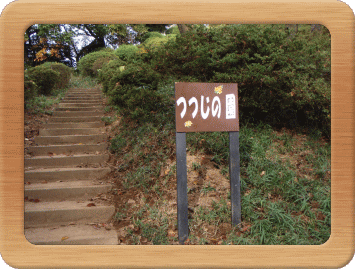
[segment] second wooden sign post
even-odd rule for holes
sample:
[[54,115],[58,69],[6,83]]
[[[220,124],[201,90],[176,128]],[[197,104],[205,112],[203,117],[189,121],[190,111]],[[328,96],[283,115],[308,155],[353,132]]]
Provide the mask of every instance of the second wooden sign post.
[[177,161],[177,197],[178,229],[179,243],[183,244],[188,237],[188,217],[187,182],[186,151],[186,132],[229,132],[229,148],[230,152],[229,165],[231,192],[232,225],[238,225],[241,221],[240,175],[239,135],[238,92],[237,84],[221,83],[182,83],[175,83],[176,115],[176,139]]

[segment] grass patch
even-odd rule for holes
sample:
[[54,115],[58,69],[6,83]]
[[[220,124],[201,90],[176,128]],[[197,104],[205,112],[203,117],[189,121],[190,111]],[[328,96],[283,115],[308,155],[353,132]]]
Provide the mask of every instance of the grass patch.
[[52,94],[53,95],[47,96],[43,95],[37,96],[30,100],[27,100],[25,104],[25,109],[27,113],[34,114],[43,114],[52,115],[53,111],[53,106],[57,104],[63,99],[67,89],[62,89],[58,90],[54,90]]
[[[187,153],[194,156],[208,156],[210,166],[202,164],[199,160],[192,161],[188,174],[194,174],[203,181],[196,180],[188,187],[190,236],[186,244],[214,244],[317,245],[325,243],[330,235],[330,221],[331,217],[330,206],[330,143],[320,137],[290,131],[286,129],[276,130],[269,125],[245,123],[240,128],[241,191],[242,199],[242,223],[236,227],[232,227],[231,222],[230,195],[229,188],[222,191],[211,180],[207,175],[211,169],[216,169],[222,177],[228,178],[229,138],[227,133],[187,133]],[[111,140],[111,152],[117,155],[117,177],[120,178],[117,188],[134,197],[144,197],[144,202],[138,203],[124,214],[131,219],[130,223],[132,232],[127,234],[126,239],[133,244],[177,244],[176,209],[176,181],[174,116],[169,99],[172,89],[168,86],[158,91],[166,97],[166,111],[154,113],[155,121],[134,121],[123,117],[116,137]],[[123,195],[121,206],[125,206],[127,199]],[[202,205],[204,200],[211,201],[210,206]]]
[[101,85],[99,84],[98,83],[96,78],[93,78],[89,76],[84,76],[72,74],[71,77],[69,85],[69,88],[90,89],[101,89]]

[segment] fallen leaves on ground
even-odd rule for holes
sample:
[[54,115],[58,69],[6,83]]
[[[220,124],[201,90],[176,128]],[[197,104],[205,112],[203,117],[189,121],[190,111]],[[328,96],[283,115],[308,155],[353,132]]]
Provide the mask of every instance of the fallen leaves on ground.
[[172,237],[176,236],[176,234],[173,230],[169,230],[168,233],[168,237]]
[[311,204],[312,208],[319,208],[319,206],[320,206],[318,202],[314,201],[312,201]]
[[247,232],[250,227],[251,229],[251,225],[249,224],[250,225],[245,225],[241,230],[242,233]]
[[324,221],[326,217],[323,213],[319,212],[317,214],[317,219],[323,221]]

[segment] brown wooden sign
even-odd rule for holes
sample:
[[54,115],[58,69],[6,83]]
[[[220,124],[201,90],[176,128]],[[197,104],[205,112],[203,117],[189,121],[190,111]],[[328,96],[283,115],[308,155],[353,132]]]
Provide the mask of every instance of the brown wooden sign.
[[176,132],[190,132],[239,131],[238,100],[238,89],[237,84],[225,83],[197,83],[175,82],[176,118]]

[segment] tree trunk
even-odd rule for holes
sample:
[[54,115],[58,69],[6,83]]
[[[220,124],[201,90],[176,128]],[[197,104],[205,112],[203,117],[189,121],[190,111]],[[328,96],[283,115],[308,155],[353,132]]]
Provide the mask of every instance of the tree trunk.
[[182,34],[183,34],[189,31],[189,27],[185,24],[179,24],[177,25],[181,35]]

